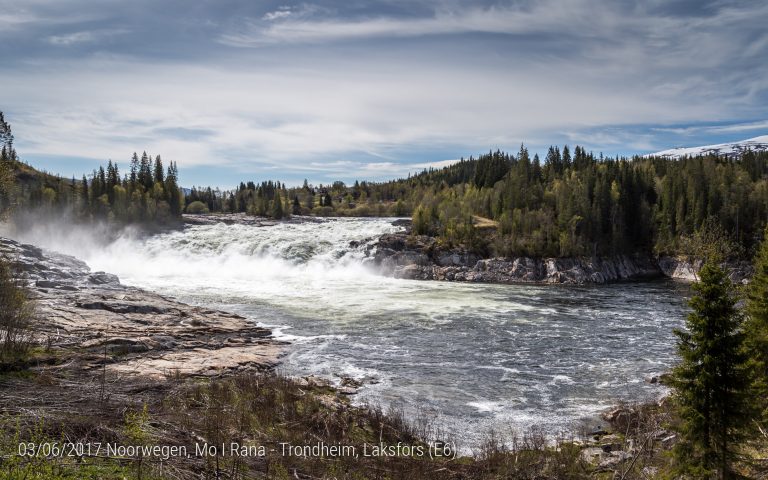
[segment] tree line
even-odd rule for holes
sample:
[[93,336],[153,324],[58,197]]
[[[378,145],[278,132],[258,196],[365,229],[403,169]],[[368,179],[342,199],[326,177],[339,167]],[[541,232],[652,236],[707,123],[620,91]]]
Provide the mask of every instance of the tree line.
[[[75,211],[86,217],[106,219],[134,223],[152,222],[161,223],[168,223],[180,216],[184,205],[183,194],[178,185],[178,168],[175,162],[170,162],[166,169],[159,154],[153,160],[145,151],[140,157],[134,152],[129,165],[129,170],[121,177],[118,165],[110,160],[106,166],[93,171],[89,180],[84,175],[80,183],[79,198],[74,202]],[[70,185],[74,192],[78,190],[74,178]]]
[[[717,226],[746,253],[758,244],[768,217],[768,153],[747,152],[737,157],[699,156],[677,160],[665,158],[603,158],[576,147],[573,154],[565,148],[550,147],[543,163],[536,154],[532,159],[524,146],[516,156],[497,151],[447,167],[441,171],[422,174],[405,182],[413,191],[409,201],[414,204],[413,221],[414,233],[438,236],[447,244],[464,244],[483,253],[496,255],[567,256],[647,252],[662,254],[689,253],[690,239],[708,227]],[[480,236],[474,227],[477,216],[494,220],[498,227],[494,236]]]
[[[446,246],[462,245],[483,255],[508,256],[583,256],[641,252],[661,254],[691,254],[696,240],[715,228],[725,232],[735,255],[750,256],[759,242],[768,216],[768,153],[748,151],[736,157],[709,155],[681,159],[597,156],[581,147],[550,147],[542,160],[522,146],[516,154],[497,151],[461,160],[449,166],[385,182],[355,181],[352,186],[341,182],[290,187],[280,181],[242,182],[232,190],[195,186],[185,196],[178,186],[178,170],[174,162],[164,169],[161,158],[134,154],[124,176],[112,161],[80,180],[38,174],[17,159],[10,127],[0,115],[1,160],[14,166],[18,186],[0,194],[0,202],[48,210],[69,207],[82,219],[112,219],[123,222],[170,222],[183,213],[243,213],[280,219],[292,215],[339,216],[412,216],[414,233],[436,236]],[[478,216],[490,220],[491,230],[477,228]]]
[[[384,182],[357,181],[351,186],[339,181],[317,187],[305,181],[301,187],[289,187],[279,182],[243,183],[230,192],[197,187],[187,198],[187,205],[200,200],[209,212],[236,212],[281,217],[290,215],[343,216],[412,216],[414,233],[435,236],[448,246],[462,245],[484,255],[509,256],[584,256],[642,252],[661,254],[694,254],[696,241],[714,230],[725,232],[736,256],[750,256],[760,240],[768,217],[768,153],[748,151],[738,156],[725,157],[710,155],[678,159],[659,157],[604,157],[581,148],[551,146],[542,160],[522,146],[516,155],[497,151],[461,160],[444,168],[425,170],[419,174]],[[476,228],[478,217],[489,219],[496,228],[490,232]]]
[[362,181],[356,181],[351,187],[340,181],[329,184],[312,185],[306,179],[300,187],[289,187],[284,183],[271,180],[259,183],[251,181],[241,183],[233,190],[224,190],[208,187],[193,187],[186,196],[187,212],[192,213],[242,213],[279,219],[294,215],[331,216],[403,216],[410,215],[410,210],[403,200],[406,188],[387,188],[397,182],[388,182],[384,184]]
[[104,220],[122,223],[152,223],[165,224],[174,222],[180,217],[185,205],[183,193],[178,184],[178,168],[175,162],[170,162],[166,169],[160,156],[152,157],[145,152],[140,156],[135,152],[129,162],[128,171],[121,175],[118,165],[110,160],[105,167],[101,166],[88,177],[67,179],[34,169],[20,160],[13,145],[13,136],[10,127],[0,111],[0,166],[0,199],[2,210],[20,214],[32,211],[37,213],[57,215],[67,212],[80,221]]

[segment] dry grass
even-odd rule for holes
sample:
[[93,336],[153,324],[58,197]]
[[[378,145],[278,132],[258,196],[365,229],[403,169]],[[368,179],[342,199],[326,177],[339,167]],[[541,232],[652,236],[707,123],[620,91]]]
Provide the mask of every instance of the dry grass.
[[[14,447],[21,441],[44,441],[184,446],[192,455],[162,460],[156,457],[122,458],[83,457],[72,463],[72,458],[37,458],[38,464],[77,474],[78,465],[92,470],[99,461],[97,472],[110,468],[129,478],[209,479],[293,478],[388,479],[589,478],[588,469],[580,460],[578,449],[572,446],[548,447],[539,432],[527,432],[510,445],[491,436],[476,457],[431,459],[426,439],[443,435],[433,419],[425,416],[408,417],[401,408],[357,408],[329,387],[303,385],[274,373],[247,374],[215,379],[185,378],[175,375],[154,382],[138,377],[101,376],[103,372],[79,370],[77,355],[58,353],[59,364],[36,369],[27,376],[0,379],[0,437],[4,456],[14,457]],[[296,445],[350,445],[360,456],[303,457],[282,455],[281,443]],[[196,455],[195,445],[230,445],[233,441],[241,445],[266,447],[264,456],[237,456],[219,451],[210,455]],[[364,457],[362,451],[380,445],[394,445],[423,446],[423,454]]]
[[477,229],[497,229],[499,226],[499,222],[488,218],[475,215],[472,216],[473,226]]

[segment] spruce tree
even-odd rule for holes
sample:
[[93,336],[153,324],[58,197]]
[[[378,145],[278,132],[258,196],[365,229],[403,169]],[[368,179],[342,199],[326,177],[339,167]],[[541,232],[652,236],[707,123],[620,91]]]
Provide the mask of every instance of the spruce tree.
[[139,165],[138,175],[137,182],[144,187],[145,191],[149,191],[153,186],[153,178],[152,174],[151,161],[145,150],[142,155]]
[[313,193],[310,189],[306,190],[308,191],[306,198],[306,204],[308,209],[311,210],[314,208],[314,191]]
[[673,369],[672,381],[681,421],[677,427],[681,439],[673,450],[678,473],[696,478],[735,478],[731,467],[737,456],[737,446],[751,419],[752,409],[748,399],[749,375],[743,345],[742,320],[735,307],[736,300],[731,283],[722,269],[710,258],[700,270],[700,281],[693,285],[694,297],[688,302],[693,310],[687,317],[685,330],[675,330],[681,362]]
[[137,177],[139,169],[139,160],[138,156],[136,152],[134,152],[130,164],[130,176],[129,178],[131,190],[135,187],[137,181]]
[[82,181],[82,204],[85,211],[87,211],[89,207],[90,201],[87,177],[83,174]]
[[282,219],[284,215],[283,207],[280,193],[278,191],[275,196],[275,199],[273,204],[272,215],[273,219]]
[[763,422],[768,421],[768,229],[767,227],[758,253],[755,258],[755,270],[750,284],[747,290],[747,299],[746,307],[747,319],[745,323],[746,344],[751,370],[754,374],[753,393],[752,397],[758,401],[758,407],[761,411]]
[[164,176],[163,167],[162,161],[160,155],[157,155],[155,159],[154,168],[154,182],[163,184],[164,180]]

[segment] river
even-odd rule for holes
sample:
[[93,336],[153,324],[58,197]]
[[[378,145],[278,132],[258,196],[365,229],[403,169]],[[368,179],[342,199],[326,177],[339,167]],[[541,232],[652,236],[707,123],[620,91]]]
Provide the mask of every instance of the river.
[[638,282],[586,287],[474,284],[393,279],[381,276],[365,260],[365,250],[378,235],[399,230],[387,219],[334,219],[325,221],[292,222],[263,227],[240,225],[202,225],[140,239],[126,235],[105,248],[88,248],[69,239],[67,247],[57,246],[86,260],[93,269],[117,274],[123,283],[150,289],[185,301],[239,313],[274,329],[276,336],[291,342],[280,369],[292,375],[350,376],[365,383],[355,401],[400,407],[410,414],[430,418],[461,444],[473,447],[492,428],[502,433],[536,427],[552,435],[598,426],[598,412],[618,402],[655,399],[666,393],[664,387],[646,380],[667,370],[675,361],[673,328],[683,325],[687,287],[671,281]]

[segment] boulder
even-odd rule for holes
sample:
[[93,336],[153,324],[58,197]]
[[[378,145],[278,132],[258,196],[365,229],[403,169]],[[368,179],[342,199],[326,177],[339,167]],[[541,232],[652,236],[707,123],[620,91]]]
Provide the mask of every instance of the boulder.
[[363,386],[363,382],[347,376],[342,376],[340,377],[341,381],[341,386],[344,387],[349,387],[357,389],[362,387]]
[[89,275],[87,278],[88,283],[99,285],[111,284],[115,284],[119,285],[120,283],[119,279],[116,275],[103,272],[96,272]]
[[584,461],[591,464],[597,464],[607,455],[601,448],[595,447],[589,447],[581,450],[581,456]]
[[394,251],[400,251],[405,249],[405,244],[406,236],[399,234],[385,234],[380,237],[377,244],[379,249],[386,249]]
[[394,277],[404,279],[426,279],[427,274],[423,267],[415,264],[405,265],[407,266],[400,267],[394,270]]
[[601,461],[598,466],[598,471],[609,471],[617,469],[623,463],[632,459],[632,455],[628,452],[622,451],[613,451]]

